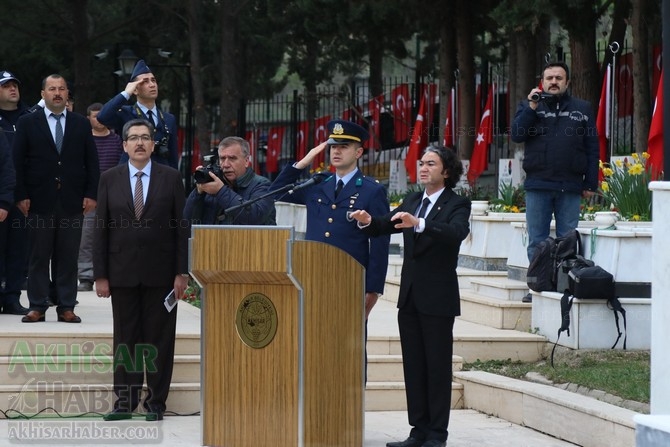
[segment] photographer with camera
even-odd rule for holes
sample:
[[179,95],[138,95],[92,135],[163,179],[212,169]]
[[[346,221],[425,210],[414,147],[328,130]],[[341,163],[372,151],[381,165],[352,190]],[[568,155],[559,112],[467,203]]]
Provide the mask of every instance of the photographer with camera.
[[256,174],[250,166],[250,147],[247,141],[238,137],[225,137],[218,146],[218,160],[212,160],[207,167],[199,166],[193,175],[197,185],[188,197],[184,211],[184,216],[194,224],[265,225],[276,225],[276,214],[273,197],[262,198],[225,216],[224,210],[253,200],[264,195],[269,191],[270,181],[266,178]]
[[[130,120],[139,119],[145,119],[154,125],[154,149],[151,160],[178,169],[177,126],[175,116],[162,110],[157,107],[158,85],[156,78],[143,60],[138,60],[133,70],[130,80],[125,89],[106,103],[97,115],[97,120],[102,124],[113,129],[120,135],[124,124]],[[121,158],[120,164],[128,163],[128,155],[124,153]],[[129,105],[128,102],[134,94],[137,99],[135,104]]]
[[[511,133],[512,142],[525,144],[523,166],[526,176],[524,187],[526,194],[526,218],[529,240],[527,251],[528,259],[532,260],[538,244],[549,236],[552,214],[556,222],[556,235],[561,238],[578,226],[581,198],[593,195],[598,186],[599,145],[592,106],[586,101],[572,97],[567,91],[569,84],[569,70],[564,62],[552,62],[543,68],[542,89],[533,88],[528,95],[527,101],[522,101],[519,105],[512,124]],[[532,297],[529,293],[522,301],[530,302]]]

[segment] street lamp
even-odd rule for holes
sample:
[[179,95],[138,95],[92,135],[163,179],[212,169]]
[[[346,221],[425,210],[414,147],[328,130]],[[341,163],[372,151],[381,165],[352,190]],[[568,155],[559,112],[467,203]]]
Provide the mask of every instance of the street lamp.
[[120,54],[118,58],[121,75],[131,76],[136,63],[139,59],[132,50],[128,49],[124,49]]

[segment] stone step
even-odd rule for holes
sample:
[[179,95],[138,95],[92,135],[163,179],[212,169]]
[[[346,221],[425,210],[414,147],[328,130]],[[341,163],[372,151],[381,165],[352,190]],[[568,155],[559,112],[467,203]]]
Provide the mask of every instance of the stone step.
[[[111,410],[115,398],[111,384],[72,383],[68,384],[60,382],[49,382],[33,379],[22,385],[0,385],[0,408],[6,411],[7,416],[17,416],[19,412],[27,415],[36,413],[41,410],[45,410],[42,414],[46,415],[55,414],[54,410],[62,415],[69,414],[97,413],[104,414]],[[170,392],[166,403],[167,411],[182,414],[192,414],[200,411],[200,383],[173,383],[170,387]]]
[[516,330],[525,332],[531,330],[531,322],[532,304],[515,301],[503,300],[479,295],[471,290],[460,290],[461,306],[461,319],[499,329]]
[[[113,383],[113,360],[111,356],[105,355],[90,355],[86,354],[81,356],[61,355],[27,357],[19,356],[0,356],[0,377],[4,378],[3,385],[22,385],[33,379],[58,383],[103,384]],[[200,382],[200,356],[179,354],[174,357],[173,383],[179,383]]]
[[[403,382],[368,382],[366,387],[365,398],[365,411],[406,411],[406,396]],[[452,386],[451,409],[462,409],[464,404],[463,386],[453,381]]]
[[480,270],[464,267],[458,267],[457,272],[459,284],[460,289],[472,289],[472,279],[487,278],[503,278],[507,277],[507,271],[491,270],[488,271],[484,270]]
[[[509,421],[570,442],[580,446],[597,447],[629,447],[635,445],[635,424],[633,418],[638,413],[593,398],[561,389],[557,387],[515,379],[480,371],[456,372],[453,379],[464,385],[465,407]],[[654,447],[668,444],[653,444]]]
[[[396,355],[384,355],[368,354],[368,365],[367,374],[368,382],[402,382],[404,378],[402,362],[402,356],[398,354]],[[453,355],[452,358],[452,367],[453,371],[458,371],[462,370],[463,360],[460,356]]]
[[[28,338],[25,332],[17,331],[7,331],[0,336],[0,356],[51,355],[55,353],[65,355],[76,355],[88,353],[99,353],[103,355],[107,355],[112,352],[113,342],[111,333],[83,332],[76,333],[60,332],[31,332]],[[200,337],[196,334],[183,334],[177,333],[175,344],[175,355],[200,355]],[[39,326],[35,329],[43,329],[43,326]]]
[[505,277],[477,277],[470,279],[472,291],[479,295],[505,301],[520,301],[529,291],[527,283]]

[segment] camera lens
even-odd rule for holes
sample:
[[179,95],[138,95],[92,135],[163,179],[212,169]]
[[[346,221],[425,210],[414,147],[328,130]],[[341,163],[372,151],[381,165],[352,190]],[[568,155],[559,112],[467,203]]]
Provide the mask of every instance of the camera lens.
[[531,94],[531,100],[536,102],[540,100],[540,94],[536,92],[535,92]]

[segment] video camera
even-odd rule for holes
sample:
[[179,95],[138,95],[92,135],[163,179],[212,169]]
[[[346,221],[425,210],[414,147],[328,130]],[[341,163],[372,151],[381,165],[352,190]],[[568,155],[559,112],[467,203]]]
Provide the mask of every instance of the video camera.
[[537,102],[538,102],[553,98],[555,95],[543,92],[536,92],[531,95],[531,100]]
[[220,167],[217,162],[218,154],[212,154],[203,157],[204,161],[207,165],[197,169],[193,174],[193,178],[197,184],[202,184],[207,183],[213,181],[209,173],[210,172],[214,173],[217,177],[222,178],[222,172]]

